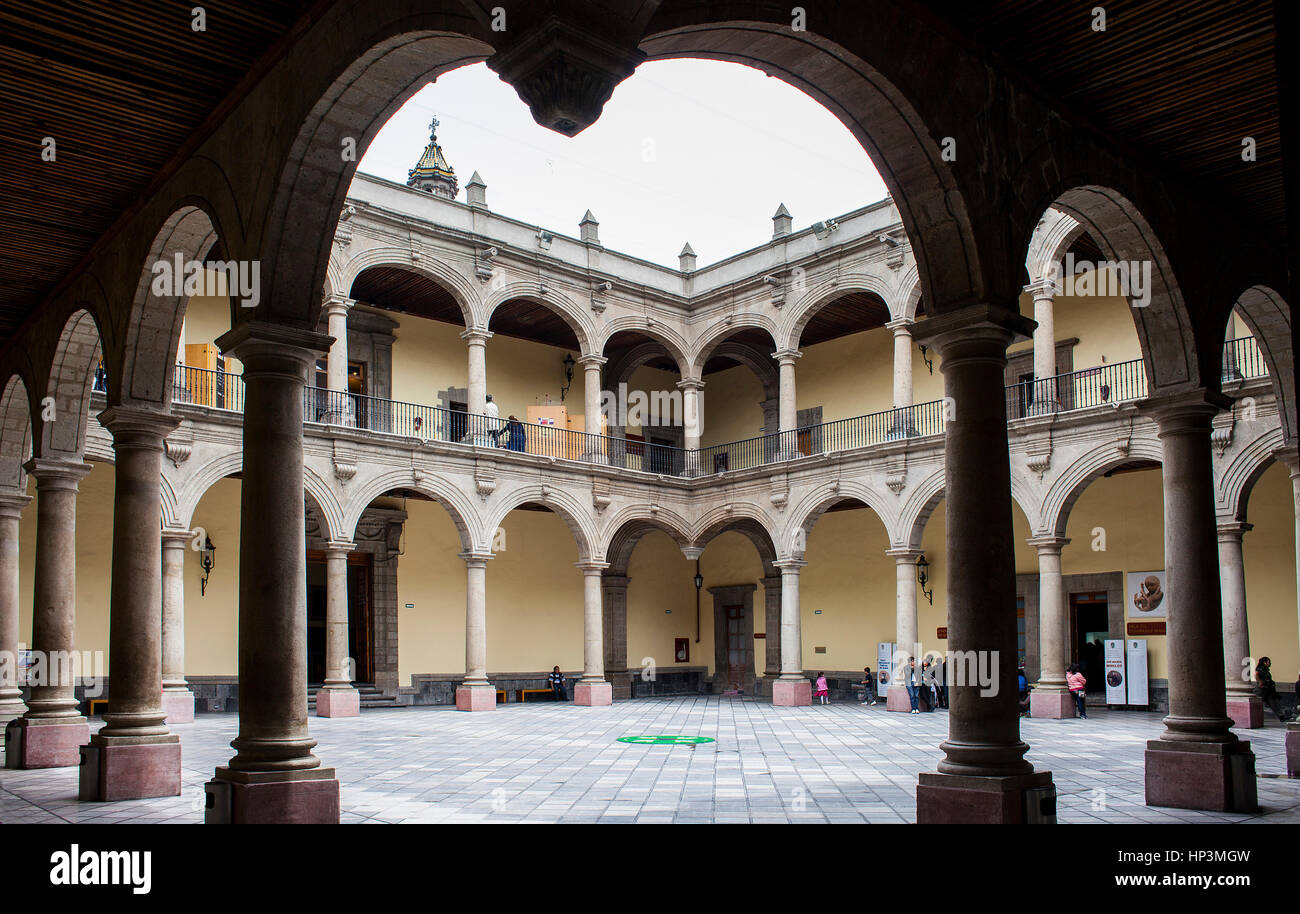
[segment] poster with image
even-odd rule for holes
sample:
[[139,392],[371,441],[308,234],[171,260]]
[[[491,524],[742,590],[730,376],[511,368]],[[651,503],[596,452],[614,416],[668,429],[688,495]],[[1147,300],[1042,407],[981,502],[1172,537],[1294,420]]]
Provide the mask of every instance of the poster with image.
[[1165,571],[1151,571],[1149,572],[1131,572],[1127,574],[1127,616],[1131,619],[1166,619],[1169,601],[1165,586],[1166,580]]

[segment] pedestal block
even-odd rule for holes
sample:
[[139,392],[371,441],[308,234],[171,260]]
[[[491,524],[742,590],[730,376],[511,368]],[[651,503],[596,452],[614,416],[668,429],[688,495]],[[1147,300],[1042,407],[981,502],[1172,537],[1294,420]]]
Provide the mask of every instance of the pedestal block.
[[162,706],[165,716],[166,725],[171,726],[176,724],[193,723],[195,719],[194,694],[187,689],[177,689],[175,690],[164,690],[162,694]]
[[84,717],[61,719],[48,722],[23,718],[11,721],[6,728],[6,768],[31,769],[80,766],[80,747],[87,744],[90,739],[89,724]]
[[626,670],[622,671],[606,673],[612,687],[612,697],[618,699],[630,699],[632,696],[632,674]]
[[908,713],[911,709],[911,703],[905,688],[900,687],[890,687],[887,695],[886,710]]
[[[1026,792],[1032,789],[1048,788],[1052,786],[1051,772],[1043,771],[1025,775],[1002,777],[977,777],[928,772],[920,772],[917,790],[917,824],[1026,824]],[[1055,809],[1045,810],[1054,822]]]
[[1252,729],[1263,727],[1263,702],[1257,697],[1229,697],[1226,702],[1227,716],[1232,719],[1234,728]]
[[792,680],[778,679],[773,683],[772,694],[772,702],[774,706],[785,707],[811,706],[812,684],[808,679]]
[[609,682],[588,683],[579,681],[574,688],[574,704],[583,706],[596,707],[611,705],[613,697],[612,686]]
[[1146,805],[1218,811],[1254,812],[1258,809],[1256,785],[1255,758],[1246,741],[1226,744],[1153,740],[1148,742],[1145,754],[1145,801]]
[[[321,688],[316,695],[316,716],[327,718],[356,717],[360,716],[360,693],[354,689],[337,689]],[[492,698],[495,702],[495,693]]]
[[91,744],[80,747],[79,799],[86,801],[115,801],[180,795],[182,754],[179,736],[170,736],[156,742],[129,744]]
[[466,711],[483,711],[496,709],[496,690],[490,686],[484,687],[475,687],[459,686],[455,693],[457,710]]
[[1300,778],[1300,723],[1288,723],[1285,739],[1285,745],[1286,763],[1288,775],[1293,778]]
[[1075,701],[1068,690],[1062,691],[1037,689],[1030,692],[1030,717],[1036,719],[1067,719],[1076,717]]
[[266,773],[239,772],[223,766],[218,768],[216,778],[205,785],[206,797],[205,824],[338,824],[340,820],[339,783],[332,768],[319,768],[296,772]]

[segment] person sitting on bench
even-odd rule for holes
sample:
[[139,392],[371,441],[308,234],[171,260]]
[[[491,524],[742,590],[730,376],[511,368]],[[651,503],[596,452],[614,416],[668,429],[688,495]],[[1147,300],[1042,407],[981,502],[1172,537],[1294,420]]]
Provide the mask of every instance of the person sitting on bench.
[[554,668],[547,680],[551,688],[556,701],[562,701],[566,700],[564,676],[557,664]]

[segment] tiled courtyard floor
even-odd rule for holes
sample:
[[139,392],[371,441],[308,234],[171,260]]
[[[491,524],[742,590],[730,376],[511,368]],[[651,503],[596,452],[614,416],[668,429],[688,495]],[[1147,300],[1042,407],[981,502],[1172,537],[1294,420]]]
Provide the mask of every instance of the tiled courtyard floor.
[[[469,714],[442,707],[366,711],[360,719],[310,720],[322,763],[336,768],[342,785],[342,819],[349,823],[442,822],[848,822],[901,823],[914,821],[916,773],[934,770],[947,729],[946,711],[912,716],[849,703],[794,709],[716,697],[630,700],[595,709],[563,704],[508,705],[489,713]],[[1160,714],[1097,711],[1090,720],[1021,721],[1033,765],[1054,772],[1060,822],[1300,822],[1300,781],[1263,777],[1258,780],[1262,815],[1237,815],[1151,808],[1142,805],[1144,741],[1160,734]],[[182,797],[100,804],[77,801],[77,770],[0,771],[0,822],[202,822],[203,784],[231,755],[236,715],[209,715],[177,728],[185,751]],[[1283,728],[1274,722],[1250,733],[1260,775],[1284,774]],[[717,740],[697,747],[625,744],[616,738],[644,734],[702,735]]]

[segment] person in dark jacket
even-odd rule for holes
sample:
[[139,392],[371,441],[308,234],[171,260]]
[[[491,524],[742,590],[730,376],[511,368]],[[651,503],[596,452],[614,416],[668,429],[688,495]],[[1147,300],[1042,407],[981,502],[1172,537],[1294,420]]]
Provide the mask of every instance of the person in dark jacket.
[[505,431],[506,439],[506,449],[522,452],[526,450],[526,438],[524,426],[515,416],[511,415],[508,419]]
[[555,701],[561,701],[566,700],[564,675],[561,672],[559,667],[555,666],[547,681],[551,688]]
[[1294,716],[1283,709],[1271,672],[1271,659],[1267,657],[1261,657],[1256,668],[1256,679],[1259,685],[1261,701],[1277,715],[1280,721],[1287,722]]

